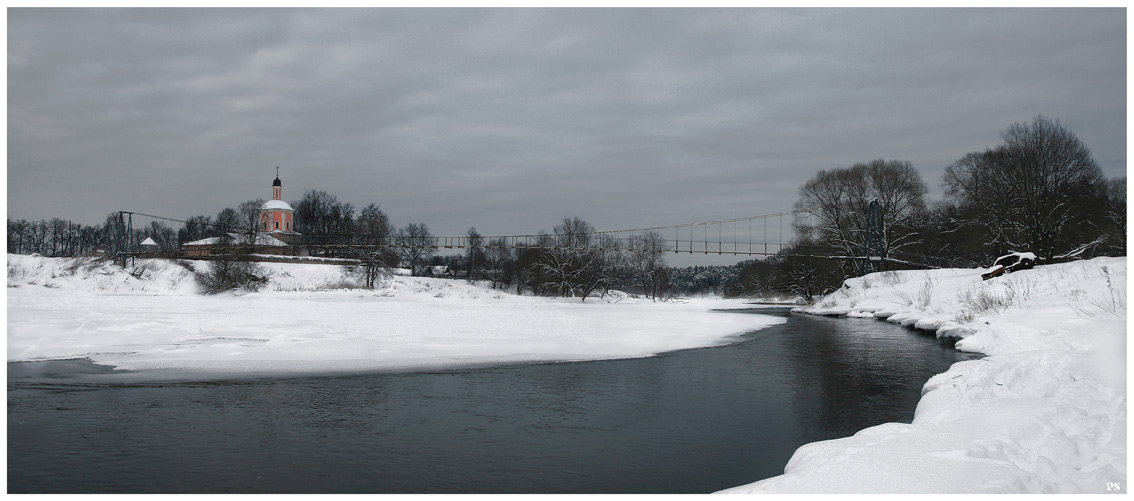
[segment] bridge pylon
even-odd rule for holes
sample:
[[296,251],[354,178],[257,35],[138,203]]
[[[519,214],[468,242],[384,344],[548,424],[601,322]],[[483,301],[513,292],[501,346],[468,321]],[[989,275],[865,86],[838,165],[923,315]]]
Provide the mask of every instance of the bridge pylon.
[[866,226],[865,258],[862,268],[862,275],[885,270],[885,258],[884,231],[881,207],[878,200],[874,199],[870,203],[868,207]]
[[112,255],[115,262],[126,268],[128,258],[132,263],[137,251],[137,244],[132,226],[133,212],[119,211],[115,225]]

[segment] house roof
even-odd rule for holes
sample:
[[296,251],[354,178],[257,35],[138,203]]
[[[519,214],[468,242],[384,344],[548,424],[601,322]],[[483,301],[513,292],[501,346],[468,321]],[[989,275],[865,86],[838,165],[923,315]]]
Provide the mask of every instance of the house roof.
[[[262,247],[287,247],[288,245],[280,240],[265,234],[257,232],[254,245]],[[211,237],[194,241],[183,244],[183,246],[203,246],[216,245],[222,242],[222,237]],[[232,241],[239,242],[241,241],[242,236],[238,234],[229,233],[227,238]]]
[[221,241],[221,237],[210,237],[198,240],[185,243],[183,246],[196,246],[215,245]]

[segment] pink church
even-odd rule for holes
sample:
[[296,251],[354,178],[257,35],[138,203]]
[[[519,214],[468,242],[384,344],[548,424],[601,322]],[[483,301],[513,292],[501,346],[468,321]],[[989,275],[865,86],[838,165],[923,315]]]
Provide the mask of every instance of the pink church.
[[282,200],[282,184],[278,176],[278,170],[277,175],[273,182],[272,189],[272,199],[265,202],[261,209],[260,219],[261,219],[262,230],[271,233],[294,233],[293,226],[293,217],[294,209],[286,202]]
[[265,202],[261,208],[260,214],[261,230],[266,232],[271,236],[285,243],[293,246],[297,244],[300,236],[294,229],[294,209],[286,202],[282,200],[282,184],[279,178],[277,166],[277,175],[272,184],[272,199]]

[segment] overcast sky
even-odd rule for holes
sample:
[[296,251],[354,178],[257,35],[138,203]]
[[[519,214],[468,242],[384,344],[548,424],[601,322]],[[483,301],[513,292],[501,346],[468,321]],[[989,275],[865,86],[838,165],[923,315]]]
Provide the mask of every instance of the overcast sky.
[[276,165],[289,203],[312,189],[325,190],[357,208],[377,202],[397,226],[422,221],[437,235],[462,235],[471,225],[487,236],[548,231],[566,216],[579,216],[600,229],[654,226],[790,211],[800,185],[820,171],[879,158],[911,161],[938,200],[943,169],[966,154],[997,145],[1001,130],[1039,114],[1058,119],[1089,147],[1108,178],[1126,174],[1126,13],[1121,9],[361,9],[71,9],[8,9],[8,218],[56,218],[98,224],[112,211],[128,210],[182,219],[270,196]]

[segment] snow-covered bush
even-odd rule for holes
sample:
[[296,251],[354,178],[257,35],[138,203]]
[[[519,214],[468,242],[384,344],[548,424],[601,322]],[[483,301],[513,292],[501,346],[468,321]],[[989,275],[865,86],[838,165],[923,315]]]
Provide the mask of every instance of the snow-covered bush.
[[984,287],[970,287],[959,290],[957,294],[957,298],[963,308],[972,313],[977,315],[994,313],[998,313],[1003,311],[1013,304],[1015,296],[1015,289],[1011,288],[1005,288],[1005,294],[998,294]]
[[199,292],[203,294],[215,294],[227,291],[240,289],[250,291],[257,291],[269,282],[270,274],[265,269],[255,262],[247,260],[238,260],[227,256],[223,256],[210,262],[207,271],[195,274]]
[[932,301],[933,295],[933,283],[931,279],[927,278],[921,285],[913,295],[898,291],[894,293],[905,302],[906,306],[912,306],[924,310],[928,308]]
[[903,276],[899,273],[895,271],[891,270],[892,271],[885,271],[878,274],[878,278],[883,282],[891,286],[899,284],[903,282]]

